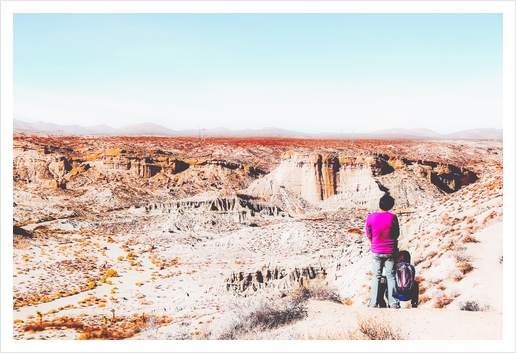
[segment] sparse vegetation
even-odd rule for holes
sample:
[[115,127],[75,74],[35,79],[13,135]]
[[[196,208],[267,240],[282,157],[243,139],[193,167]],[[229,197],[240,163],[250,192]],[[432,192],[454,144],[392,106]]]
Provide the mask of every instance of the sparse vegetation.
[[[232,306],[230,323],[216,332],[204,332],[197,335],[197,339],[220,339],[224,340],[247,339],[257,339],[257,337],[263,337],[265,332],[290,324],[303,319],[307,316],[306,306],[305,301],[309,299],[322,300],[326,300],[336,302],[341,302],[340,298],[336,290],[330,286],[321,284],[311,287],[299,286],[283,298],[276,300],[265,299],[259,300],[253,298],[240,302],[235,302]],[[344,302],[348,303],[352,300],[348,298]]]
[[498,213],[495,211],[491,211],[484,219],[482,222],[483,225],[486,225],[497,216],[498,216]]
[[463,275],[465,275],[473,270],[474,268],[470,262],[465,261],[461,261],[456,263],[457,268],[460,270]]
[[430,297],[426,296],[419,296],[419,301],[418,305],[421,305],[425,303],[430,301],[431,300]]
[[436,251],[432,251],[428,254],[427,258],[431,259],[432,258],[436,256],[437,254],[437,252]]
[[467,235],[463,237],[462,242],[465,243],[479,243],[479,242],[473,235],[469,234],[467,234]]
[[159,321],[153,316],[146,320],[146,322],[139,325],[138,328],[139,331],[145,339],[154,340],[158,339],[158,333],[160,326]]
[[470,261],[471,258],[462,251],[458,251],[460,252],[455,253],[455,258],[457,262],[466,262]]
[[453,278],[455,282],[460,282],[464,277],[462,273],[463,272],[457,271],[453,273]]
[[13,248],[16,249],[22,250],[26,250],[30,249],[31,245],[31,242],[30,237],[25,236],[18,234],[13,234]]
[[253,332],[267,331],[305,318],[307,315],[306,308],[303,297],[295,296],[290,296],[278,301],[274,302],[267,300],[250,300],[243,303],[236,304],[233,310],[233,315],[232,320],[227,327],[224,327],[220,333],[212,333],[210,338],[222,340],[234,340],[239,339],[244,335]]
[[[359,315],[357,315],[358,328],[358,332],[350,332],[347,339],[355,339],[378,340],[403,340],[404,338],[401,332],[400,328],[392,327],[388,322],[384,321],[379,321],[374,318],[363,318]],[[361,334],[356,334],[359,332]]]
[[59,319],[52,321],[39,322],[39,323],[30,322],[23,326],[22,329],[27,332],[34,332],[43,331],[50,328],[67,328],[71,329],[80,330],[84,328],[84,324],[81,322],[74,319],[64,317],[64,318]]
[[179,329],[176,330],[172,333],[170,333],[164,337],[167,339],[174,340],[189,340],[193,339],[192,334],[190,331],[190,326],[192,325],[188,322],[181,322],[179,325]]
[[491,307],[487,304],[481,305],[476,301],[466,301],[464,302],[460,302],[459,305],[460,310],[465,311],[489,311]]
[[[342,302],[337,290],[334,287],[326,285],[317,285],[308,287],[301,286],[295,289],[291,294],[294,297],[298,297],[304,300],[310,299],[321,300],[325,300],[337,302],[341,303]],[[350,300],[348,297],[348,303]]]
[[353,300],[352,299],[347,297],[348,298],[344,298],[342,301],[343,304],[350,306],[353,304]]
[[427,281],[422,277],[420,276],[416,276],[414,280],[418,283],[419,288],[418,291],[419,295],[420,295],[426,292],[427,289],[423,282]]
[[447,295],[442,295],[436,299],[436,301],[433,306],[435,308],[439,308],[439,309],[443,308],[447,306],[451,303],[453,302],[454,298],[446,296]]

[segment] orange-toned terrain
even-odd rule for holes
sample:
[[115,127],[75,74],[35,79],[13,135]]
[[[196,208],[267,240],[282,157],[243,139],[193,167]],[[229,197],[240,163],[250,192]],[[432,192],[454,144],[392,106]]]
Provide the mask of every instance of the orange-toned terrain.
[[[379,197],[387,190],[396,198],[395,210],[401,220],[400,248],[410,250],[420,286],[420,306],[416,309],[403,308],[393,316],[407,311],[432,314],[437,311],[482,317],[494,326],[485,336],[475,331],[459,331],[447,339],[472,339],[471,333],[478,339],[502,339],[502,293],[490,289],[502,283],[503,263],[503,142],[495,140],[460,141],[260,139],[212,139],[149,137],[88,137],[15,134],[13,150],[13,338],[17,340],[42,339],[219,339],[241,303],[285,300],[301,287],[326,288],[335,294],[326,318],[332,318],[341,310],[363,310],[369,296],[370,262],[368,245],[363,230],[366,216],[376,210]],[[305,339],[309,337],[305,323],[318,321],[326,307],[310,298],[304,318],[263,332],[265,339]],[[405,339],[443,339],[426,333],[405,332]],[[465,303],[478,303],[479,313],[465,312]],[[367,310],[362,315],[384,315],[386,309]],[[334,329],[347,330],[350,322]],[[313,335],[320,334],[320,327],[314,327]]]

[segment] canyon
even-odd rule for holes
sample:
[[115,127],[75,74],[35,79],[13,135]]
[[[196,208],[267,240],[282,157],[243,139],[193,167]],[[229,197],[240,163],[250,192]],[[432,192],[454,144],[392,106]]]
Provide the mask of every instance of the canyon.
[[[329,286],[345,307],[364,307],[369,297],[370,269],[369,245],[363,231],[366,216],[377,210],[379,198],[387,192],[394,197],[401,226],[400,248],[411,251],[420,285],[420,310],[460,311],[461,303],[474,300],[484,304],[495,314],[502,313],[502,296],[489,290],[493,282],[501,286],[503,262],[502,232],[503,218],[503,145],[501,140],[368,140],[269,138],[210,138],[142,136],[61,136],[21,133],[13,137],[13,338],[80,338],[84,333],[77,329],[45,330],[37,333],[26,329],[28,323],[37,321],[36,312],[44,313],[44,320],[79,317],[85,325],[102,326],[102,317],[116,316],[121,323],[147,314],[160,318],[162,334],[178,332],[185,326],[192,338],[196,332],[214,332],[230,316],[232,303],[261,298],[280,300],[299,287]],[[489,246],[490,252],[479,252],[479,246]],[[496,274],[487,271],[494,265]]]

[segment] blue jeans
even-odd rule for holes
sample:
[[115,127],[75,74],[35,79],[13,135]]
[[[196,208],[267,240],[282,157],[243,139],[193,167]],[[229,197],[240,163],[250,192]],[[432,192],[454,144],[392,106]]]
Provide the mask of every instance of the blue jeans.
[[395,268],[395,254],[378,254],[372,253],[372,271],[373,273],[371,283],[370,301],[368,305],[376,307],[378,304],[378,291],[382,274],[382,270],[385,266],[387,282],[387,297],[390,308],[400,303],[397,297],[397,291],[394,272]]

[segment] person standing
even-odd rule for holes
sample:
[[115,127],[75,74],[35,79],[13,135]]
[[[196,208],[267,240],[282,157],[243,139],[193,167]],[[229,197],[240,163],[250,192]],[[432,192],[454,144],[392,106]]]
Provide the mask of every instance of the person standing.
[[372,268],[373,276],[371,282],[371,287],[369,307],[377,307],[379,303],[378,300],[378,291],[382,275],[383,268],[385,268],[387,283],[387,294],[388,304],[390,308],[400,308],[400,304],[397,298],[397,293],[395,277],[395,267],[398,248],[399,226],[399,222],[397,216],[389,211],[393,208],[395,201],[388,193],[380,198],[378,211],[369,215],[366,220],[365,229],[366,235],[371,244]]

